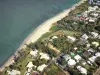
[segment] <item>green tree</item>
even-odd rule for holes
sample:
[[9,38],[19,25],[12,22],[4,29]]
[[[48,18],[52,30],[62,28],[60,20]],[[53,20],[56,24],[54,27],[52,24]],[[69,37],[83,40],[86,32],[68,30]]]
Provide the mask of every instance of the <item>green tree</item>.
[[100,66],[100,57],[97,57],[96,60],[95,59],[96,64]]

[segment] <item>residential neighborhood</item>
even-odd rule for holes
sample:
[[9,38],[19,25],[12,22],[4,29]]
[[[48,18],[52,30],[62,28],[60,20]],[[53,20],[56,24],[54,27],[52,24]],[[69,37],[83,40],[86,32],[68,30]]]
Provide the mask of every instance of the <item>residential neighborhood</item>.
[[[59,21],[53,25],[49,32],[42,37],[35,43],[30,43],[30,44],[26,46],[27,50],[26,52],[24,48],[21,53],[20,51],[19,54],[21,56],[20,60],[19,58],[14,59],[17,61],[14,64],[9,66],[4,72],[7,73],[4,75],[100,75],[100,30],[96,30],[95,27],[100,26],[100,1],[98,0],[89,0],[89,2],[86,1],[86,3],[83,3],[83,5],[76,8],[76,10],[72,11],[69,15],[69,16],[64,18],[64,19]],[[93,3],[94,5],[92,6],[91,4]],[[85,4],[87,3],[87,7]],[[84,6],[84,8],[81,7]],[[79,9],[80,7],[80,11]]]

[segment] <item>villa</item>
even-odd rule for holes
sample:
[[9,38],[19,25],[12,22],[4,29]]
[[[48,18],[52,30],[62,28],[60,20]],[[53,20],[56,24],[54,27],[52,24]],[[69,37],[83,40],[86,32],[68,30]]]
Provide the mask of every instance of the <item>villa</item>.
[[38,53],[38,50],[32,51],[34,50],[30,51],[30,54],[34,57],[36,57]]
[[81,56],[77,55],[73,58],[76,58],[74,59],[78,61],[76,62],[78,62],[82,59]]
[[94,63],[96,58],[98,57],[95,56],[93,56],[88,59],[93,63]]
[[83,34],[81,38],[81,39],[86,40],[89,38],[87,34]]
[[76,38],[69,36],[67,36],[68,40],[74,42],[75,42]]
[[88,48],[90,48],[91,44],[89,43],[87,43],[86,46]]
[[98,33],[94,32],[90,32],[93,37],[96,38],[98,37]]
[[77,69],[83,74],[87,74],[87,70],[81,66],[77,66]]
[[88,3],[91,4],[100,6],[100,0],[94,0],[96,1],[92,0],[88,0]]
[[76,64],[75,60],[71,59],[68,60],[68,65],[71,66],[77,65]]
[[41,55],[40,59],[44,59],[49,60],[50,58],[48,54],[44,53],[40,53],[40,57]]
[[97,57],[100,57],[100,52],[98,52],[94,55]]
[[29,68],[33,68],[33,67],[35,68],[38,67],[32,64],[34,63],[30,62],[29,62],[26,67]]
[[95,50],[91,48],[87,50],[88,52],[93,53],[95,52]]
[[47,65],[43,64],[43,65],[38,66],[37,70],[41,72],[44,70],[45,67],[46,69]]
[[12,71],[7,71],[8,75],[20,75],[21,74],[20,71],[14,70],[10,70]]

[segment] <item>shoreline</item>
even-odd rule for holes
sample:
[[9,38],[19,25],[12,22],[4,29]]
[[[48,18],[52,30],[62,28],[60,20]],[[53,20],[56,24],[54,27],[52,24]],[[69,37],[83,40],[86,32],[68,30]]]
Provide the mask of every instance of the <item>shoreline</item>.
[[60,13],[53,17],[47,20],[41,24],[31,33],[30,33],[28,37],[27,36],[25,40],[24,38],[24,41],[22,43],[13,55],[9,58],[7,62],[3,63],[5,64],[0,67],[0,71],[2,71],[6,68],[4,67],[7,67],[13,63],[14,61],[14,55],[18,55],[18,51],[19,51],[26,46],[25,45],[25,44],[29,44],[30,42],[34,42],[33,43],[38,40],[41,36],[47,32],[48,32],[52,25],[54,23],[60,20],[69,15],[69,12],[75,9],[75,8],[83,3],[85,3],[83,2],[88,0],[82,0],[72,6],[68,9],[66,9]]

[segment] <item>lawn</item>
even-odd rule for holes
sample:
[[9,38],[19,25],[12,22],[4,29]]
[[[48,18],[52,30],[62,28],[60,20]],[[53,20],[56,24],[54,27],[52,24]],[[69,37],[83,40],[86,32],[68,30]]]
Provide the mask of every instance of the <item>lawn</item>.
[[63,31],[65,35],[73,36],[73,35],[77,34],[81,34],[81,32],[72,31],[66,30]]
[[59,67],[57,67],[54,63],[52,64],[51,64],[47,70],[46,70],[44,75],[61,75],[59,74],[63,75],[64,75],[64,74]]

